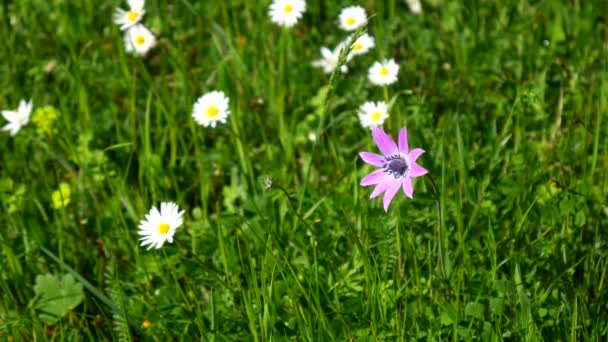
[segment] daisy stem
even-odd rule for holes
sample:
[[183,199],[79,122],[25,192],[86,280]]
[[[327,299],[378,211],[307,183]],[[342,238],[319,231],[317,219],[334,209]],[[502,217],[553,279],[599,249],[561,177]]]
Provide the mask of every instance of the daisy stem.
[[[390,97],[389,94],[388,87],[384,86],[386,87],[383,87],[384,101],[388,107]],[[392,129],[392,126],[390,118],[388,121],[388,128],[389,130]]]
[[440,199],[439,192],[437,188],[434,180],[430,173],[426,175],[425,179],[430,185],[432,187],[435,199],[437,211],[437,216],[438,225],[437,223],[438,245],[438,256],[441,273],[442,277],[446,279],[446,271],[444,255],[444,240],[443,236],[442,215],[442,207]]

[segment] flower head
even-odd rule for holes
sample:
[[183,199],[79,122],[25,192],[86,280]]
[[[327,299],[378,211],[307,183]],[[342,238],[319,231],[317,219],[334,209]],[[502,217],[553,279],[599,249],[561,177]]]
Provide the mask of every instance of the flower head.
[[193,109],[193,119],[199,124],[205,127],[215,127],[218,122],[225,123],[227,118],[230,113],[229,106],[229,100],[222,91],[212,91],[200,97],[195,103]]
[[394,59],[388,59],[381,62],[375,62],[370,68],[368,72],[368,77],[371,83],[375,85],[384,86],[389,85],[397,81],[397,75],[399,71],[399,65],[395,63]]
[[58,190],[52,192],[51,198],[52,200],[52,205],[54,209],[61,209],[66,207],[70,202],[71,193],[71,189],[68,183],[62,182],[59,186]]
[[360,185],[365,186],[375,185],[375,188],[369,198],[377,197],[384,192],[383,204],[386,212],[390,204],[396,193],[402,188],[407,197],[413,198],[413,193],[412,178],[418,177],[426,174],[428,171],[416,163],[417,158],[425,151],[419,148],[409,150],[407,138],[407,132],[405,127],[400,130],[398,140],[398,144],[380,128],[372,128],[372,135],[377,146],[383,155],[380,155],[368,152],[361,152],[360,157],[369,164],[380,168],[369,174],[361,180]]
[[10,132],[11,136],[13,136],[25,125],[29,122],[31,111],[32,113],[32,101],[21,100],[18,107],[16,111],[8,110],[2,110],[2,116],[9,122],[1,130]]
[[51,106],[43,106],[45,107],[38,108],[34,111],[31,117],[31,121],[37,126],[37,132],[40,134],[47,134],[51,135],[54,131],[54,124],[60,115],[60,112],[55,108]]
[[272,21],[278,25],[290,28],[294,26],[302,16],[302,15],[306,8],[306,2],[303,0],[274,0],[270,6],[269,13]]
[[421,0],[406,0],[406,2],[409,8],[413,13],[418,14],[422,13],[422,5],[420,1]]
[[367,16],[366,12],[364,8],[360,6],[351,6],[349,7],[343,8],[339,15],[339,25],[341,29],[348,31],[353,31],[357,29],[365,24],[367,20]]
[[[366,33],[358,37],[351,46],[350,54],[354,55],[360,55],[364,54],[368,52],[375,47],[375,41],[373,37]],[[350,36],[347,40],[348,43],[350,41],[351,37]]]
[[366,128],[372,128],[376,127],[381,126],[388,117],[387,105],[384,101],[375,102],[366,102],[362,105],[359,110],[359,117],[361,125]]
[[149,50],[155,45],[156,39],[154,35],[148,28],[141,24],[138,24],[131,27],[126,31],[124,39],[125,39],[125,48],[128,53],[133,54],[138,56],[142,56],[146,55]]
[[120,30],[125,30],[131,27],[139,22],[143,17],[145,13],[144,6],[145,0],[128,0],[129,9],[130,10],[126,11],[121,8],[117,8],[114,15],[114,23],[120,25]]
[[146,218],[140,222],[138,234],[140,235],[141,246],[148,246],[148,250],[153,247],[158,249],[167,241],[172,244],[175,230],[181,226],[183,222],[182,218],[184,211],[179,211],[179,207],[174,202],[162,202],[160,205],[160,212],[156,207],[152,207],[148,214],[144,217]]
[[[331,74],[338,65],[341,50],[344,45],[340,43],[333,51],[326,47],[321,47],[321,59],[312,62],[313,66],[322,68],[325,74]],[[344,63],[340,67],[340,71],[345,74],[348,70],[348,67],[344,64],[349,61],[352,56],[348,55]]]

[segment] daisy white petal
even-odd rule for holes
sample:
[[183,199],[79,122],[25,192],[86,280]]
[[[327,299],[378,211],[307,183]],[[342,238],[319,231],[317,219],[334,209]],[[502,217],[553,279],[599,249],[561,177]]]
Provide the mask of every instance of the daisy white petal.
[[367,19],[367,15],[364,8],[360,6],[351,6],[343,9],[339,15],[339,25],[341,29],[348,31],[353,31],[366,24]]
[[270,6],[269,13],[271,21],[280,26],[287,27],[289,28],[294,26],[299,20],[302,16],[306,8],[306,2],[303,0],[274,0]]
[[[353,56],[365,54],[375,47],[375,41],[373,37],[366,33],[357,38],[351,46],[350,52]],[[351,40],[351,36],[347,40],[347,42]]]
[[144,6],[144,0],[128,0],[129,10],[124,10],[120,8],[117,8],[114,15],[114,24],[120,25],[120,29],[124,30],[128,29],[136,24],[141,21],[145,13]]
[[145,219],[140,222],[138,234],[141,236],[139,240],[142,247],[148,247],[148,249],[162,247],[165,242],[171,243],[175,232],[183,223],[182,218],[184,211],[179,211],[177,204],[170,202],[164,202],[160,204],[160,213],[157,208],[153,207],[145,217]]
[[377,127],[381,126],[388,117],[388,111],[387,104],[382,101],[377,102],[366,102],[360,107],[359,112],[359,119],[362,126],[366,128],[370,128]]
[[193,119],[199,124],[205,127],[215,127],[217,123],[225,123],[230,112],[229,105],[229,100],[222,91],[212,91],[200,97],[195,103],[193,109]]
[[128,29],[125,34],[125,48],[128,53],[133,54],[139,56],[145,56],[148,52],[156,43],[156,38],[152,32],[145,26],[140,24],[136,24]]
[[368,72],[368,78],[372,84],[382,86],[386,86],[394,83],[397,81],[397,77],[399,70],[399,65],[395,63],[394,59],[388,59],[381,62],[375,62],[370,68]]
[[32,110],[32,101],[21,100],[16,111],[6,110],[2,111],[2,116],[9,122],[1,129],[4,131],[8,131],[12,137],[13,136],[16,135],[19,130],[29,122],[30,117]]

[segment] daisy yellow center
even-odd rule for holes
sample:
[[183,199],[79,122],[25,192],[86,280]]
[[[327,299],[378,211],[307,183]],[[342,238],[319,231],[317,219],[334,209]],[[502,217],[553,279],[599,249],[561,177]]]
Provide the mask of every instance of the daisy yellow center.
[[143,45],[145,42],[145,38],[141,35],[135,37],[135,44],[139,45]]
[[130,11],[127,13],[127,17],[128,21],[133,22],[134,22],[138,19],[139,15],[139,13],[135,11]]
[[381,117],[381,113],[378,111],[374,112],[373,112],[371,116],[372,116],[372,120],[375,121],[379,121]]
[[358,51],[362,49],[363,47],[364,46],[360,43],[354,43],[353,45],[353,49],[354,51]]
[[209,118],[213,118],[217,116],[219,112],[219,109],[215,106],[212,105],[207,108],[207,115]]
[[164,235],[168,233],[170,228],[169,224],[165,223],[160,223],[158,226],[158,233],[162,235]]
[[285,5],[283,10],[284,10],[285,13],[289,13],[292,12],[293,8],[293,6],[289,4]]
[[389,74],[389,70],[385,67],[382,67],[379,72],[381,76],[387,76]]
[[347,25],[351,26],[355,24],[356,20],[356,19],[352,17],[348,17],[346,21]]

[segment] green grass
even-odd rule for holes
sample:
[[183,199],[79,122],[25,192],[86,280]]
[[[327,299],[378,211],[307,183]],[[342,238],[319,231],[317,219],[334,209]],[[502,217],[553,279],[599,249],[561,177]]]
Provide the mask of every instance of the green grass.
[[[158,35],[159,43],[145,59],[125,55],[121,32],[111,19],[115,7],[126,5],[119,1],[22,0],[0,4],[0,109],[14,109],[21,98],[33,98],[35,107],[53,106],[61,113],[52,134],[39,134],[32,121],[14,137],[0,134],[0,279],[0,338],[71,340],[339,341],[450,340],[602,341],[608,337],[608,114],[607,3],[603,1],[423,0],[423,16],[411,14],[402,0],[359,1],[373,16],[368,30],[376,39],[376,50],[349,63],[349,74],[337,74],[334,81],[310,65],[323,45],[333,47],[348,35],[336,28],[339,9],[354,2],[309,0],[305,17],[291,30],[282,30],[268,21],[268,1],[147,1],[145,23]],[[357,157],[360,150],[376,151],[370,133],[359,125],[356,112],[363,101],[383,99],[387,94],[367,82],[367,69],[375,59],[394,57],[401,66],[398,83],[388,88],[388,97],[395,101],[385,128],[392,136],[407,125],[411,146],[426,149],[419,161],[431,174],[415,180],[413,201],[399,193],[386,214],[379,199],[368,200],[371,189],[358,184],[371,169]],[[44,325],[34,299],[37,275],[70,275],[84,287],[85,300],[52,326]],[[174,243],[149,252],[138,245],[137,225],[151,207],[164,200],[175,201],[186,210],[184,226],[177,231]],[[232,113],[227,123],[214,129],[197,126],[191,116],[193,102],[202,94],[218,88],[230,97]],[[63,181],[71,187],[69,206],[54,210],[51,197]],[[273,177],[273,188],[263,191],[264,177]],[[307,139],[310,132],[320,134],[315,144]]]

